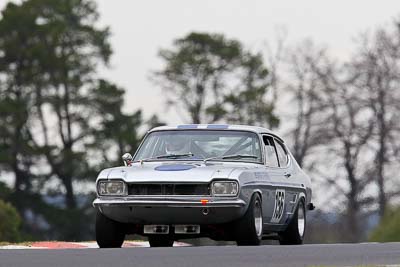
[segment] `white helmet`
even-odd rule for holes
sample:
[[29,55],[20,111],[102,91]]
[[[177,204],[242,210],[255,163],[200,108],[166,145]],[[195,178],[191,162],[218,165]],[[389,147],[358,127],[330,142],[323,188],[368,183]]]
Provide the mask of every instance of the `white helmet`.
[[188,151],[189,145],[188,139],[186,136],[176,135],[172,135],[168,137],[167,138],[165,144],[166,153],[169,154],[180,154],[189,153],[189,149]]

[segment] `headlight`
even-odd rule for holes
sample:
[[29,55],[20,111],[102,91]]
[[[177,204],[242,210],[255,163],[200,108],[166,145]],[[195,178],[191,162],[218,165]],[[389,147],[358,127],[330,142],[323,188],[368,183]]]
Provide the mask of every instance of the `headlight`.
[[237,182],[227,181],[216,181],[218,182],[213,182],[212,187],[212,195],[215,196],[236,196],[238,193],[238,184]]
[[99,195],[111,195],[120,196],[127,195],[127,187],[124,181],[99,181],[98,183],[97,190]]

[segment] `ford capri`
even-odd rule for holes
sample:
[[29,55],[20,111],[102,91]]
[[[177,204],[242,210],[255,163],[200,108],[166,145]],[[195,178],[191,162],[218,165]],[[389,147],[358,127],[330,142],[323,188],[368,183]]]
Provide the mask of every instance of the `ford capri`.
[[214,240],[234,241],[239,245],[260,245],[261,241],[267,239],[275,239],[284,245],[294,245],[303,243],[306,227],[306,213],[315,207],[311,201],[312,193],[310,178],[303,172],[281,138],[269,130],[261,127],[234,125],[191,125],[163,126],[152,129],[146,135],[134,156],[128,153],[123,155],[124,166],[105,169],[100,172],[96,181],[97,197],[92,204],[97,210],[95,231],[97,242],[100,248],[112,248],[121,247],[127,234],[137,234],[148,238],[151,247],[164,247],[173,246],[174,241],[189,238],[207,237]]

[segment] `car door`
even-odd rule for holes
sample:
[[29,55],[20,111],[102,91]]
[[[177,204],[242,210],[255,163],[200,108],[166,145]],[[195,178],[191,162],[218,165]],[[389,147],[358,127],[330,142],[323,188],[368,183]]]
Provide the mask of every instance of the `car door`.
[[279,180],[284,188],[284,193],[285,197],[284,204],[284,213],[280,222],[284,224],[286,217],[291,215],[294,211],[297,200],[299,194],[299,190],[295,183],[294,178],[295,173],[293,173],[292,167],[289,160],[289,156],[286,148],[282,141],[274,137],[275,148],[276,148],[279,163],[280,175]]
[[[279,163],[277,154],[274,142],[273,137],[269,135],[263,135],[264,150],[265,158],[265,165],[267,176],[265,183],[263,187],[263,211],[264,223],[267,224],[276,223],[279,210],[280,205],[284,203],[284,199],[281,197],[285,197],[283,188],[277,186],[277,182],[281,180],[282,173],[279,167]],[[277,200],[276,198],[280,198]]]

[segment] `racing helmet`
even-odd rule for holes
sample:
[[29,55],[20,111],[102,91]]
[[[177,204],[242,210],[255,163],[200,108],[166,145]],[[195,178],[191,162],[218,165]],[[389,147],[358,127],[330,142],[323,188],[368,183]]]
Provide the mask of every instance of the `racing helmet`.
[[175,154],[188,153],[189,142],[188,137],[181,135],[171,135],[166,138],[165,147],[167,154]]

